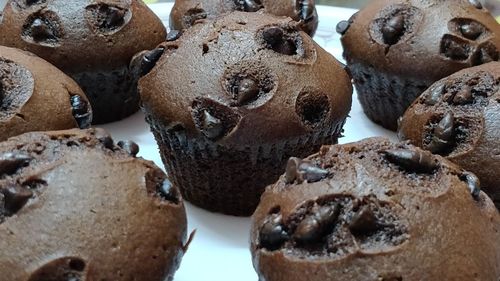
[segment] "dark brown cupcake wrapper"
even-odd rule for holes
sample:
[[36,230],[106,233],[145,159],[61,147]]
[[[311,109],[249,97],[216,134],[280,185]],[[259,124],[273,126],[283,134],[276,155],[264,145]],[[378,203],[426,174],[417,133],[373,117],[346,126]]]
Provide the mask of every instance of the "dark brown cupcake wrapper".
[[386,128],[394,131],[397,130],[397,121],[417,97],[421,95],[433,82],[411,78],[400,77],[393,74],[389,74],[371,67],[368,67],[360,63],[349,64],[349,69],[352,75],[360,103],[365,113],[372,121],[381,125]]
[[172,182],[179,187],[184,198],[194,204],[210,211],[239,216],[248,216],[253,213],[266,186],[275,182],[284,171],[288,158],[293,156],[300,157],[305,157],[318,151],[322,145],[337,143],[338,138],[341,134],[344,122],[332,126],[323,132],[317,132],[304,136],[271,144],[260,145],[249,147],[227,147],[213,142],[203,137],[188,138],[183,131],[170,131],[152,118],[147,117],[159,146],[161,156]]

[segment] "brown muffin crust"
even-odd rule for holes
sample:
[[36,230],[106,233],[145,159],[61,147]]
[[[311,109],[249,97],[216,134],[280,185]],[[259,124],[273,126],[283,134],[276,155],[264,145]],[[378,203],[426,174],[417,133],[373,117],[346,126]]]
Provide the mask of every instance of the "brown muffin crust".
[[454,1],[452,6],[449,1],[435,0],[426,1],[410,0],[377,0],[371,2],[348,21],[339,23],[337,29],[342,35],[341,39],[349,70],[352,74],[363,108],[370,119],[389,129],[397,130],[396,120],[419,95],[434,82],[459,70],[499,59],[500,37],[500,26],[485,8],[467,0]]
[[186,216],[181,197],[175,186],[170,183],[163,172],[151,162],[135,157],[138,151],[137,146],[130,142],[121,142],[116,145],[108,134],[100,129],[74,130],[24,134],[0,143],[0,245],[2,252],[0,263],[0,281],[95,280],[132,280],[155,281],[172,280],[184,252],[183,244],[186,239]]
[[267,188],[252,219],[251,244],[254,266],[261,280],[271,281],[284,280],[294,281],[355,280],[480,280],[496,281],[500,275],[500,246],[499,239],[500,218],[490,199],[478,189],[476,178],[473,174],[462,170],[443,158],[404,143],[394,144],[385,139],[373,138],[350,144],[322,147],[320,152],[303,160],[295,158],[290,159],[286,172],[277,183]]
[[[259,12],[254,13],[234,12],[215,21],[196,25],[189,29],[177,40],[164,43],[156,50],[146,53],[144,57],[156,57],[156,66],[140,80],[139,87],[146,117],[159,144],[164,163],[173,179],[180,187],[186,199],[205,208],[232,214],[248,215],[252,213],[265,186],[275,181],[283,168],[288,157],[295,155],[306,156],[323,144],[336,143],[351,105],[352,88],[347,74],[335,58],[315,44],[309,36],[297,28],[297,23],[288,18],[276,17]],[[155,56],[155,52],[162,52],[161,57]]]
[[301,29],[312,37],[317,29],[318,23],[318,15],[315,6],[315,1],[307,0],[237,0],[176,0],[170,15],[170,27],[175,30],[183,30],[189,28],[198,21],[207,19],[212,20],[223,14],[235,11],[255,12],[262,9],[266,13],[278,16],[287,16],[298,22]]
[[0,24],[0,44],[31,51],[55,65],[77,81],[90,99],[95,113],[95,122],[100,123],[121,119],[138,110],[139,98],[134,84],[137,77],[127,69],[132,56],[140,51],[152,48],[165,39],[166,33],[165,28],[160,20],[142,1],[132,0],[67,1],[59,0],[40,0],[36,1],[18,0],[9,0],[3,11],[3,18]]
[[401,121],[399,131],[399,137],[423,148],[442,155],[453,162],[477,174],[481,181],[481,186],[498,205],[500,198],[500,181],[497,177],[500,173],[500,104],[500,62],[494,62],[463,70],[441,80],[434,84],[418,98],[406,112]]
[[92,118],[92,111],[86,96],[75,82],[61,71],[46,61],[30,53],[16,49],[0,46],[0,141],[26,132],[69,129],[77,127],[86,128],[90,126]]

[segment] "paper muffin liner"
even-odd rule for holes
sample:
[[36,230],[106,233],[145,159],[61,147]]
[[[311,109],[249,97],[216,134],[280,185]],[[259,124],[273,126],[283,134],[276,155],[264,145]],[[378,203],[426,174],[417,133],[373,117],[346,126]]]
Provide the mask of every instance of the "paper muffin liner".
[[267,185],[274,183],[285,170],[286,163],[290,157],[305,157],[318,151],[322,145],[331,144],[336,144],[345,121],[333,125],[326,130],[274,143],[242,147],[229,147],[220,145],[203,137],[190,138],[182,131],[175,131],[169,130],[153,118],[147,117],[148,122],[159,146],[161,157],[171,180],[179,187],[184,198],[194,204],[210,211],[239,216],[248,216],[252,214],[259,202],[260,196]]
[[401,77],[397,75],[385,73],[372,67],[366,66],[360,63],[349,64],[349,69],[353,78],[359,101],[365,113],[372,121],[381,125],[386,128],[394,131],[397,130],[397,121],[416,98],[422,94],[432,83],[432,81],[420,80],[413,77],[409,78]]

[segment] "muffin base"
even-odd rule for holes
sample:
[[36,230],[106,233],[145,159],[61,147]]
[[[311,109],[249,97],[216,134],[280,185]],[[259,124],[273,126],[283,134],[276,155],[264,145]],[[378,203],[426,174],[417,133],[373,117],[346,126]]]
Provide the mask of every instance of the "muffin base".
[[400,77],[396,75],[385,73],[376,69],[357,62],[349,62],[348,67],[353,79],[360,103],[365,113],[369,119],[389,130],[396,131],[398,126],[397,122],[399,117],[401,117],[414,100],[424,92],[433,82],[411,78]]
[[161,157],[172,182],[180,188],[183,198],[200,207],[210,211],[239,216],[248,216],[252,214],[257,206],[266,186],[274,183],[285,170],[286,164],[290,157],[305,157],[318,151],[322,145],[335,144],[341,135],[344,122],[332,126],[325,131],[275,143],[248,147],[228,147],[217,144],[202,137],[191,138],[186,136],[185,131],[168,129],[146,113],[146,119],[149,124],[159,146]]
[[114,70],[106,71],[86,72],[72,73],[70,75],[79,85],[85,93],[91,104],[93,111],[93,124],[102,124],[120,120],[131,115],[139,110],[140,98],[137,89],[137,82],[138,78],[134,71],[129,71],[129,67],[123,67]]

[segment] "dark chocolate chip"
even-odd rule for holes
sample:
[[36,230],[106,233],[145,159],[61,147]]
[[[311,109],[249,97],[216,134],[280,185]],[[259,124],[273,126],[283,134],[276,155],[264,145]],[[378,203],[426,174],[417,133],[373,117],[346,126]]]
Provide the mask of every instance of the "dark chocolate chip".
[[274,250],[278,249],[281,245],[289,239],[289,236],[282,222],[282,218],[280,214],[272,214],[265,220],[259,232],[259,237],[260,245],[264,248],[270,250]]
[[8,152],[0,154],[0,175],[6,174],[9,175],[13,174],[19,169],[27,165],[33,158],[30,156],[21,152]]
[[220,119],[217,118],[212,115],[206,110],[204,110],[203,115],[202,131],[207,138],[212,139],[216,139],[222,135],[223,131],[223,125]]
[[469,0],[469,3],[474,6],[474,7],[478,9],[482,9],[483,8],[482,3],[478,0]]
[[260,89],[258,83],[252,79],[248,78],[245,78],[240,81],[236,92],[236,96],[237,104],[240,105],[247,103],[256,99],[260,93]]
[[470,46],[465,42],[461,41],[457,38],[451,36],[445,35],[442,40],[441,45],[441,51],[445,56],[454,60],[466,60],[469,56],[470,50]]
[[419,172],[430,173],[435,170],[438,166],[433,155],[429,152],[419,150],[401,149],[396,149],[392,150],[385,150],[385,157],[391,162],[410,172]]
[[381,30],[385,44],[391,45],[396,44],[404,33],[404,26],[405,20],[403,15],[395,15],[395,16],[391,18],[383,25]]
[[17,186],[10,186],[0,192],[4,195],[4,207],[11,215],[15,213],[21,209],[28,201],[33,195],[33,191]]
[[171,180],[165,179],[159,187],[158,186],[159,190],[158,191],[161,197],[165,199],[174,203],[178,203],[179,201],[179,195],[177,190],[170,181]]
[[124,150],[130,155],[134,157],[138,154],[139,150],[139,146],[134,142],[129,140],[130,141],[119,141],[117,144],[118,146]]
[[483,32],[483,27],[479,24],[475,22],[469,22],[471,23],[464,24],[460,26],[460,31],[465,38],[472,40],[476,40]]
[[461,175],[461,179],[466,182],[472,196],[475,200],[479,200],[480,196],[481,189],[480,188],[480,182],[477,176],[472,173],[468,172],[465,172]]
[[111,6],[109,6],[106,13],[107,16],[102,26],[104,28],[114,28],[119,26],[123,24],[125,15],[126,14],[126,10],[119,8]]
[[452,99],[453,104],[460,105],[467,104],[473,102],[473,97],[471,89],[469,87],[465,86],[459,92],[454,95],[453,100]]
[[98,136],[97,138],[102,145],[106,148],[112,150],[115,148],[114,141],[111,136],[107,135],[102,135],[104,136]]
[[443,84],[439,84],[431,89],[428,94],[425,100],[425,104],[429,105],[431,106],[436,104],[440,101],[445,89],[445,85]]
[[350,22],[345,20],[341,21],[336,25],[336,32],[339,34],[344,35],[346,33],[350,26]]
[[263,7],[261,1],[259,0],[234,0],[236,5],[238,6],[238,9],[247,12],[255,12],[259,10]]
[[105,3],[96,3],[98,4],[93,4],[86,7],[86,18],[93,28],[103,33],[112,32],[120,28],[125,25],[126,21],[126,16],[129,11],[128,9],[116,6],[109,5]]
[[488,63],[488,62],[497,61],[499,58],[499,53],[495,45],[490,43],[489,41],[478,48],[477,54],[474,56],[476,57],[473,62],[474,65],[478,65]]
[[141,71],[141,75],[143,76],[149,73],[154,67],[163,54],[165,49],[161,47],[152,50],[145,53],[141,62],[141,68],[140,66]]
[[37,41],[43,41],[47,40],[56,39],[56,37],[53,31],[48,24],[41,19],[37,18],[31,24],[30,31],[31,29],[31,34],[34,40]]
[[313,17],[314,17],[315,11],[315,1],[313,0],[296,0],[296,7],[299,13],[300,20],[307,21]]
[[353,216],[348,226],[351,232],[356,235],[365,235],[373,232],[379,229],[380,226],[376,217],[370,207],[365,205],[358,210]]
[[88,128],[91,126],[92,118],[92,113],[88,102],[78,95],[71,95],[70,100],[71,105],[72,109],[72,113],[80,129],[83,129]]
[[321,206],[316,212],[312,214],[305,217],[298,225],[293,235],[293,237],[297,242],[305,244],[317,242],[326,234],[332,230],[340,212],[340,208],[338,204],[333,205]]
[[263,38],[269,48],[273,49],[276,52],[287,55],[293,55],[297,52],[297,48],[292,40],[285,38],[285,34],[283,29],[279,27],[268,27],[263,32]]
[[440,153],[444,151],[448,150],[453,143],[455,135],[455,121],[452,112],[447,112],[444,116],[436,126],[433,130],[432,137],[430,143],[425,146],[426,149],[434,153]]
[[302,179],[308,182],[316,182],[321,180],[325,178],[329,175],[329,171],[326,170],[318,167],[309,162],[303,161],[302,161],[299,166],[298,168],[300,175]]
[[167,33],[166,41],[169,42],[177,40],[182,34],[182,32],[178,30],[172,30]]

